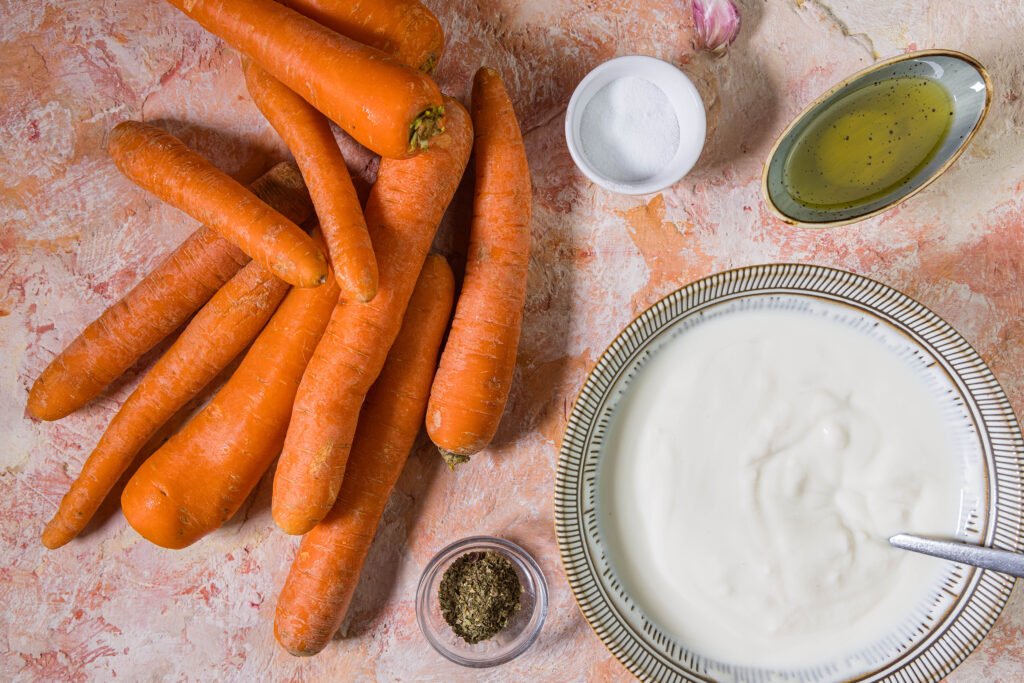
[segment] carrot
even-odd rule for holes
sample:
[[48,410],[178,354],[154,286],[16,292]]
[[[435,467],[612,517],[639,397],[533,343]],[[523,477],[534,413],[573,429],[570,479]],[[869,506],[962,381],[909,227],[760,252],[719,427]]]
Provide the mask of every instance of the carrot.
[[513,374],[525,300],[530,241],[531,186],[528,163],[515,114],[498,72],[483,66],[474,77],[471,107],[476,138],[474,143],[476,181],[474,209],[464,282],[460,293],[451,330],[431,392],[426,421],[428,433],[452,468],[489,444],[497,430],[507,399]]
[[127,522],[149,541],[167,548],[184,548],[219,527],[237,511],[281,448],[298,383],[339,297],[339,291],[331,275],[321,288],[292,288],[227,383],[195,418],[143,463],[129,481],[120,499]]
[[137,121],[123,121],[111,131],[106,141],[107,151],[124,175],[159,198],[215,229],[280,278],[291,284],[302,287],[317,286],[324,281],[327,269],[324,256],[304,231],[287,218],[267,205],[232,178],[215,167],[172,135],[159,128]]
[[374,48],[346,37],[272,0],[167,0],[174,6],[253,60],[340,126],[361,144],[385,158],[408,158],[415,155],[441,128],[443,105],[440,91],[428,76]]
[[[26,406],[30,414],[44,420],[59,419],[84,406],[156,344],[177,329],[250,259],[240,250],[208,227],[200,227],[135,287],[94,321],[51,362],[32,386]],[[272,168],[250,186],[256,195],[296,222],[304,222],[312,214],[312,205],[297,167],[292,162],[284,162]]]
[[405,318],[382,371],[367,396],[360,415],[347,472],[336,501],[329,514],[302,539],[276,607],[275,634],[281,645],[293,655],[308,656],[321,651],[341,624],[359,580],[360,572],[387,502],[422,425],[440,344],[452,308],[454,277],[444,257],[434,254],[427,257],[406,311]]
[[425,154],[406,161],[383,160],[366,206],[366,218],[379,259],[379,289],[374,301],[363,304],[341,301],[332,314],[331,320],[299,387],[292,418],[274,480],[272,511],[276,524],[288,534],[305,534],[328,513],[339,491],[360,406],[383,365],[386,355],[398,332],[406,306],[440,220],[459,183],[471,149],[472,127],[468,112],[454,100],[447,99],[449,128]]
[[286,294],[289,286],[255,262],[250,262],[215,294],[193,319],[175,342],[146,375],[135,390],[126,400],[87,459],[80,474],[62,500],[57,512],[44,531],[42,537],[43,545],[52,549],[66,544],[82,530],[139,451],[168,420],[211,381],[256,337]]
[[357,2],[342,2],[338,0],[277,0],[283,4],[329,28],[348,37],[392,55],[401,62],[417,68],[429,74],[433,70],[444,48],[444,36],[440,24],[434,15],[418,0],[361,0]]
[[309,189],[318,217],[335,277],[344,296],[359,301],[368,301],[376,295],[378,273],[376,261],[360,204],[343,157],[326,118],[292,91],[248,58],[243,58],[243,68],[247,87],[257,106],[281,136],[294,155]]

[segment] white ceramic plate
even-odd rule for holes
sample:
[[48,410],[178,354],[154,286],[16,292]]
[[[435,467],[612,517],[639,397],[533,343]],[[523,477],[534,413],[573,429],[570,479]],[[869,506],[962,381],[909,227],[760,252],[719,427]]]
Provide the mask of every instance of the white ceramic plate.
[[914,624],[894,624],[892,634],[879,634],[879,643],[843,661],[797,670],[764,670],[711,660],[677,642],[646,616],[619,578],[599,521],[602,459],[616,407],[636,375],[665,343],[707,318],[755,309],[794,309],[829,316],[873,336],[924,374],[936,392],[941,392],[964,465],[965,483],[958,539],[1020,552],[1024,547],[1024,512],[1020,503],[1024,485],[1024,442],[1010,404],[984,362],[960,335],[930,310],[895,290],[864,277],[824,267],[801,265],[772,265],[739,269],[704,278],[667,296],[634,320],[608,347],[583,386],[567,425],[556,474],[555,522],[563,565],[581,610],[604,643],[629,670],[643,680],[670,681],[734,680],[738,681],[937,680],[961,662],[989,631],[1009,595],[1014,579],[995,573],[954,564],[923,610],[926,615]]

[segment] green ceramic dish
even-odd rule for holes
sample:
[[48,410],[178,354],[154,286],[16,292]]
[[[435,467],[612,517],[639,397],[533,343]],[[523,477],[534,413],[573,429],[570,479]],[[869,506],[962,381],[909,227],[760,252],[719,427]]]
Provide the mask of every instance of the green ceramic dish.
[[[947,50],[926,50],[904,54],[878,63],[839,83],[808,106],[781,134],[769,154],[762,174],[762,193],[771,212],[789,224],[811,228],[833,227],[858,221],[883,212],[911,197],[937,178],[961,153],[978,129],[986,114],[992,97],[992,83],[984,67],[969,55]],[[899,186],[852,208],[825,208],[808,206],[793,198],[783,181],[783,170],[794,144],[815,120],[852,93],[873,82],[901,77],[917,77],[937,80],[950,95],[953,118],[945,136],[929,159],[918,168]]]

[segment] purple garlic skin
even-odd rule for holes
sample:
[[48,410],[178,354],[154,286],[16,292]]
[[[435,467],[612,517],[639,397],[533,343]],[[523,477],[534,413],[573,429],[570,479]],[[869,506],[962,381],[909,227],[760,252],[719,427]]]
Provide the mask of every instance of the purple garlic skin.
[[739,31],[741,22],[739,11],[732,0],[692,0],[692,13],[699,41],[703,47],[715,53],[722,53],[736,37]]

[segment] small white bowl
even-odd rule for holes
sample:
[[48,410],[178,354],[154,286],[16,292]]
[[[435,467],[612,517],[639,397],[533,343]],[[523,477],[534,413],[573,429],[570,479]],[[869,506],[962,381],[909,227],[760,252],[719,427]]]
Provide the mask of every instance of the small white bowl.
[[[600,186],[618,193],[635,195],[653,193],[674,185],[692,169],[703,149],[706,131],[705,108],[697,89],[686,75],[672,64],[653,57],[635,55],[615,58],[600,65],[584,77],[575,90],[568,105],[565,124],[565,131],[568,148],[575,163],[585,175]],[[638,77],[653,83],[666,95],[677,117],[679,129],[679,142],[674,154],[661,170],[645,179],[629,180],[612,178],[598,170],[588,157],[581,133],[583,115],[592,99],[606,86],[615,81],[627,77]]]

